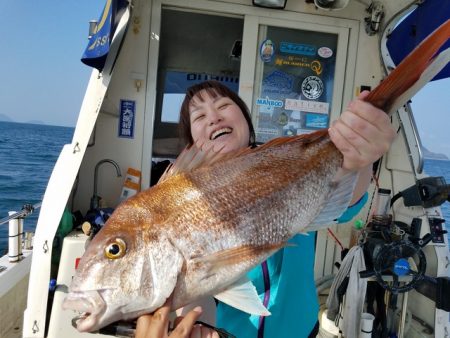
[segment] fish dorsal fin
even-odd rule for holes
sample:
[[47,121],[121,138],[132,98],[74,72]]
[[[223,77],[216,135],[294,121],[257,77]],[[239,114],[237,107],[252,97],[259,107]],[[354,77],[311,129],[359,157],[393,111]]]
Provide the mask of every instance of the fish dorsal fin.
[[252,151],[261,151],[271,147],[279,146],[285,144],[293,142],[300,142],[306,144],[312,143],[320,139],[328,136],[328,132],[327,129],[322,129],[311,133],[304,134],[293,136],[288,136],[275,138],[256,148]]
[[253,315],[263,316],[267,316],[271,314],[263,304],[260,299],[252,282],[245,277],[233,284],[226,290],[214,296],[214,297],[220,301],[240,310]]
[[211,254],[190,258],[194,264],[205,264],[210,275],[222,267],[237,264],[248,258],[253,259],[264,254],[270,254],[286,246],[290,246],[290,243],[282,243],[259,245],[243,245],[241,246],[223,250]]
[[316,217],[311,224],[301,231],[315,231],[326,227],[336,223],[335,220],[341,216],[348,207],[353,196],[354,189],[358,176],[358,172],[353,172],[353,171],[343,175],[343,176],[336,181],[331,183],[333,187],[329,195],[330,197],[324,205],[320,212]]
[[311,143],[319,139],[327,136],[328,134],[326,128],[312,133],[299,135],[295,136],[275,138],[260,146],[255,148],[249,147],[237,151],[221,154],[222,148],[215,149],[209,142],[202,144],[196,144],[185,148],[178,157],[174,163],[169,166],[161,177],[158,183],[161,183],[170,177],[183,172],[189,172],[196,169],[212,165],[220,161],[224,161],[260,151],[292,142],[299,141],[305,144]]
[[222,154],[219,152],[223,149],[214,149],[213,147],[205,145],[196,144],[189,147],[186,147],[180,154],[174,163],[167,167],[165,171],[157,183],[160,183],[166,180],[170,177],[183,172],[188,172],[201,167],[211,165],[216,162],[228,154]]

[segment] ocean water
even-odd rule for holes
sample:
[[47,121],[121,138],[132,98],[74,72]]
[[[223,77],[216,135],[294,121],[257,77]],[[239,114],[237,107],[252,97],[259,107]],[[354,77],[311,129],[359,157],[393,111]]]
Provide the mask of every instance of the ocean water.
[[[0,219],[8,216],[8,211],[20,211],[24,204],[35,204],[41,201],[45,191],[46,185],[63,145],[71,142],[74,128],[4,122],[0,122]],[[425,160],[425,171],[432,176],[443,176],[450,184],[450,161]],[[7,247],[8,223],[0,225],[0,255],[4,254]],[[33,232],[39,213],[39,209],[24,220],[24,230]],[[446,202],[441,206],[445,218],[450,222],[450,203]]]
[[[42,200],[48,180],[64,144],[70,143],[74,132],[74,128],[7,122],[0,122],[0,219],[8,216],[8,211],[21,211],[24,204],[36,204]],[[8,223],[0,225],[0,255],[4,254],[7,248]],[[36,224],[40,209],[36,211],[24,220],[24,231],[33,231]]]

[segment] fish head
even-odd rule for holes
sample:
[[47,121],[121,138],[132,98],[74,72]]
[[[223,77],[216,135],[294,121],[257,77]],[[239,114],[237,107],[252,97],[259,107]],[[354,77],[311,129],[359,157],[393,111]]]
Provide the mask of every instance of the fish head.
[[133,319],[143,314],[152,312],[163,305],[174,289],[182,264],[182,257],[174,248],[171,241],[142,226],[132,225],[130,221],[120,222],[125,217],[117,217],[113,214],[105,225],[90,243],[79,263],[68,294],[63,303],[63,309],[71,309],[82,313],[76,321],[77,330],[81,332],[91,332],[99,329],[115,321]]

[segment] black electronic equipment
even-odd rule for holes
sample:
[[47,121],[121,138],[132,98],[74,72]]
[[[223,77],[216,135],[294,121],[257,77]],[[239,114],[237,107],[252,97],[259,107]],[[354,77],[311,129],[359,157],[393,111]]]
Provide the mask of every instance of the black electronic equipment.
[[439,206],[445,202],[450,200],[450,184],[446,184],[444,177],[427,177],[417,181],[416,184],[400,192],[392,198],[391,206],[397,198],[402,197],[404,201],[404,206],[422,206],[427,208]]

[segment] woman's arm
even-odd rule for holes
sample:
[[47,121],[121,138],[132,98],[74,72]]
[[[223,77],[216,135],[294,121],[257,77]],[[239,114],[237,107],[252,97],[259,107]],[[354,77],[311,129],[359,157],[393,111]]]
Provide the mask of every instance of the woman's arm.
[[343,171],[359,171],[360,173],[358,181],[355,188],[353,198],[351,203],[358,201],[367,189],[371,176],[372,164],[387,152],[390,146],[396,137],[396,133],[392,126],[389,116],[383,111],[375,107],[369,103],[362,100],[370,93],[366,91],[360,94],[358,98],[350,102],[347,108],[336,121],[333,122],[329,129],[329,134],[332,141],[344,156]]

